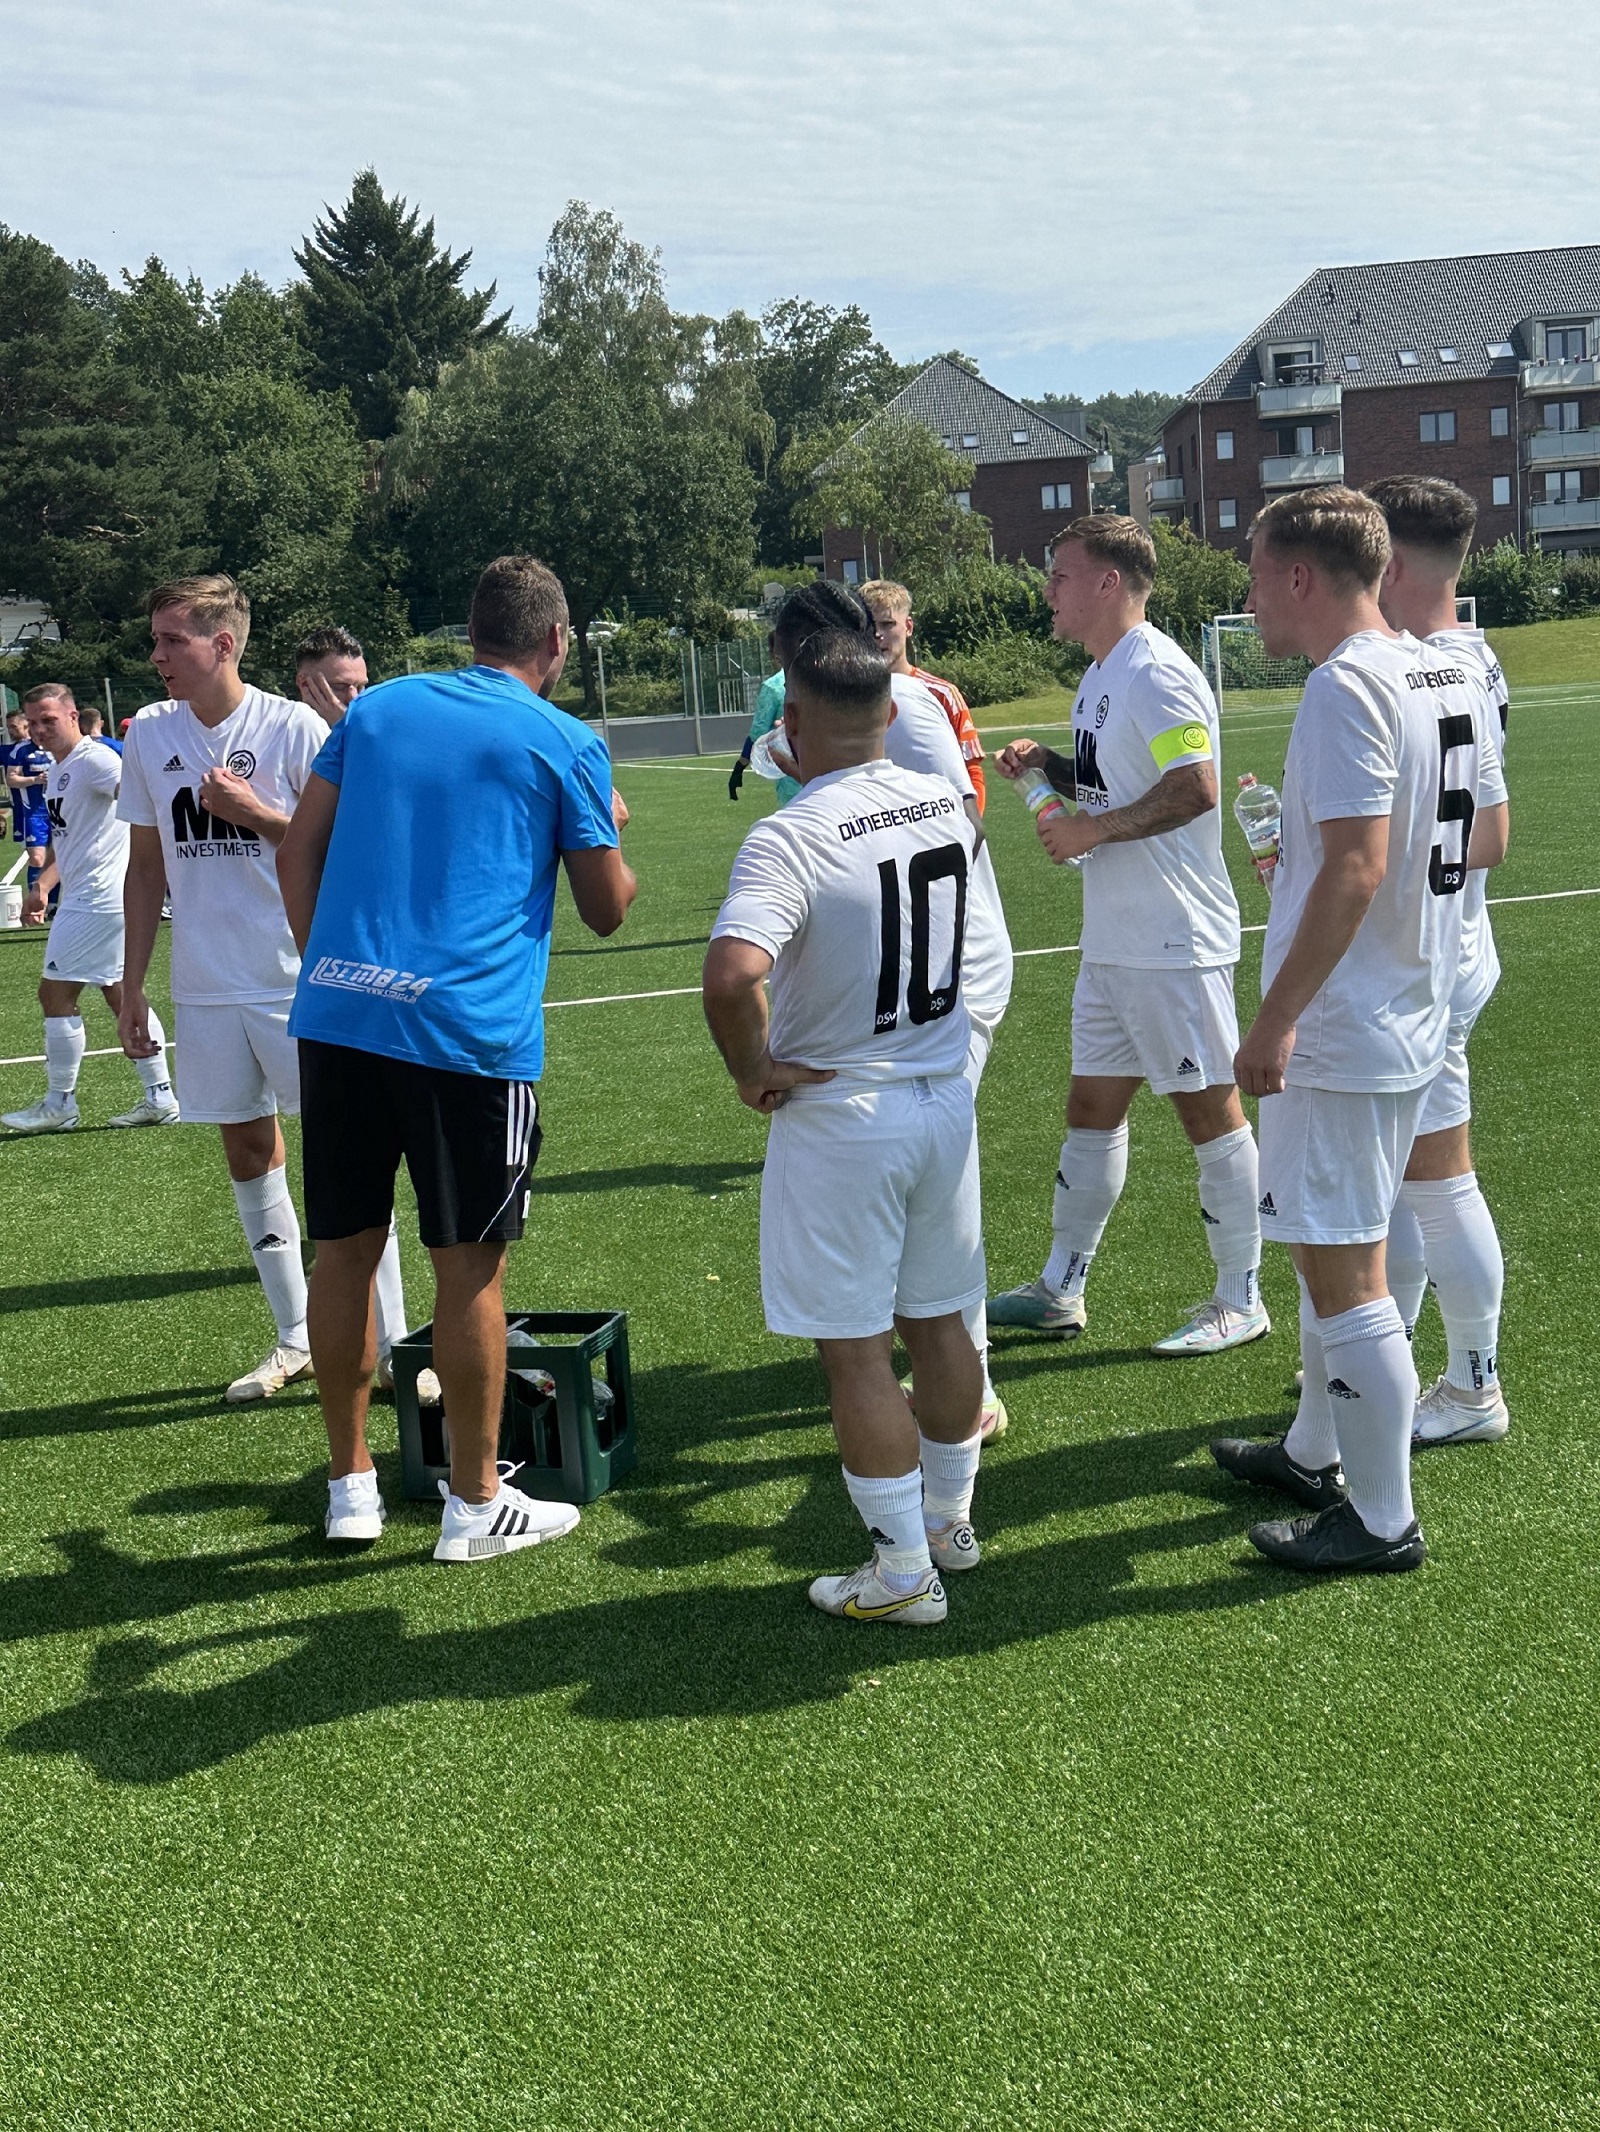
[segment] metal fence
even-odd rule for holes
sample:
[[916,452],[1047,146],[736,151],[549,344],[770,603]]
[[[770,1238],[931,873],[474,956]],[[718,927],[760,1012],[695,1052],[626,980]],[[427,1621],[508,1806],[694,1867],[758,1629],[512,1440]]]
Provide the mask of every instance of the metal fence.
[[680,648],[685,714],[691,717],[751,716],[762,683],[776,670],[763,638],[743,638],[701,646],[687,639]]

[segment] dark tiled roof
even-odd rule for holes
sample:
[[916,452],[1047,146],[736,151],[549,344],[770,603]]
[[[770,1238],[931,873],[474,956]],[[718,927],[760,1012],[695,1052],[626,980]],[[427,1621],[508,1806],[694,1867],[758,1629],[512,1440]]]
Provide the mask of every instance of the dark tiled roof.
[[[881,410],[875,421],[893,417],[916,420],[947,442],[951,449],[981,465],[1004,462],[1094,456],[1098,447],[1008,395],[943,356],[934,359]],[[975,447],[962,443],[968,435],[979,439]]]
[[[1305,335],[1322,342],[1326,379],[1347,389],[1513,373],[1532,353],[1517,330],[1527,319],[1600,316],[1600,246],[1366,264],[1316,270],[1186,397],[1192,402],[1246,397],[1261,379],[1256,356],[1257,344]],[[1510,342],[1516,350],[1511,358],[1488,356],[1489,346]],[[1359,371],[1346,370],[1346,355],[1360,357]],[[1400,365],[1400,351],[1414,352],[1416,364]],[[1441,349],[1454,349],[1457,361],[1440,362]]]

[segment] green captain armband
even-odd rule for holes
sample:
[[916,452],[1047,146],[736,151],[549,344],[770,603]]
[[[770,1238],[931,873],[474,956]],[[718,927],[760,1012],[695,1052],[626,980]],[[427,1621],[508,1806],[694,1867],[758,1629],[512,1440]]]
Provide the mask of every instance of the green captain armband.
[[1212,760],[1213,752],[1209,731],[1205,724],[1195,721],[1160,733],[1150,742],[1150,751],[1158,769],[1163,772],[1177,764]]

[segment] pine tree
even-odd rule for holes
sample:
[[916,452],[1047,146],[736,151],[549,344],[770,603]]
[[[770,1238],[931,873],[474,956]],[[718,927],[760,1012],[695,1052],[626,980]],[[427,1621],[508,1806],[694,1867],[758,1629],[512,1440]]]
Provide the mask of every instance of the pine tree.
[[358,173],[344,208],[328,212],[294,256],[306,279],[295,290],[302,332],[311,360],[311,383],[319,390],[347,390],[363,437],[382,441],[394,434],[407,391],[436,384],[441,367],[502,333],[511,313],[489,314],[497,287],[473,291],[462,286],[472,253],[453,255],[436,246],[433,219],[426,221],[399,196],[386,196],[373,169]]

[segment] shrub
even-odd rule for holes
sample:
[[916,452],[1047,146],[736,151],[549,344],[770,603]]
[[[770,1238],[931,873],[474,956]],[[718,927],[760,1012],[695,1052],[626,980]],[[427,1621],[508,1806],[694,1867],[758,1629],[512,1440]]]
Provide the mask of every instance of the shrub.
[[916,602],[913,659],[925,656],[930,661],[952,652],[972,653],[994,639],[1018,636],[1050,643],[1053,619],[1044,597],[1044,575],[1024,565],[1018,566],[975,560],[937,580]]
[[1485,627],[1515,626],[1554,618],[1561,610],[1563,559],[1534,549],[1521,550],[1507,537],[1491,548],[1471,555],[1460,581],[1459,590],[1476,598],[1478,625]]
[[948,652],[928,661],[930,668],[955,684],[973,708],[1017,699],[1076,682],[1088,662],[1080,647],[1061,645],[1018,632],[993,635],[973,650]]
[[1565,561],[1560,591],[1560,612],[1563,618],[1593,613],[1600,610],[1600,554],[1568,556]]

